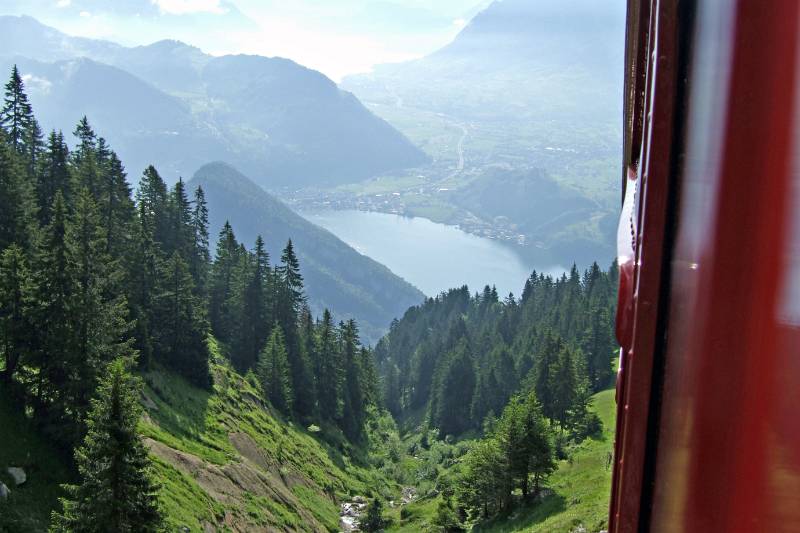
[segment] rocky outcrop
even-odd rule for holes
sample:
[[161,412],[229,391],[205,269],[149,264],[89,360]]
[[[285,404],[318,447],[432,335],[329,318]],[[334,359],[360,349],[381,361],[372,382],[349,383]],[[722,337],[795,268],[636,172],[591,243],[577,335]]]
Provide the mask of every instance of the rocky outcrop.
[[7,470],[8,474],[12,477],[14,482],[17,487],[23,484],[27,481],[27,477],[26,473],[23,468],[19,467],[8,467]]
[[144,439],[151,453],[194,479],[203,491],[216,501],[225,505],[229,510],[220,524],[234,531],[272,531],[249,521],[246,513],[237,513],[233,510],[239,508],[247,495],[265,497],[294,510],[302,522],[304,531],[328,531],[301,503],[292,492],[289,485],[283,480],[276,465],[267,458],[256,444],[249,436],[242,434],[233,434],[230,440],[242,455],[242,460],[221,466],[210,463],[195,455],[172,448],[160,442],[150,439]]

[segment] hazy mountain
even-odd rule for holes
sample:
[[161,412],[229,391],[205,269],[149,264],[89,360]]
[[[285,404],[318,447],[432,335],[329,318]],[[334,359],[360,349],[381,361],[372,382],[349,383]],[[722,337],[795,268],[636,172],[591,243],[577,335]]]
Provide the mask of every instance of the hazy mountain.
[[273,262],[279,259],[282,248],[290,237],[295,244],[311,305],[317,314],[325,307],[329,307],[338,319],[356,318],[366,340],[375,341],[386,331],[392,319],[401,315],[410,306],[424,300],[424,294],[375,261],[357,252],[332,234],[302,218],[231,166],[220,162],[206,165],[200,168],[189,183],[190,190],[201,184],[206,194],[210,213],[210,226],[213,241],[226,220],[230,221],[239,240],[251,248],[259,233],[264,238]]
[[621,152],[621,123],[625,4],[623,0],[497,0],[475,16],[450,44],[420,60],[379,66],[372,73],[345,78],[341,86],[352,91],[373,110],[422,146],[443,169],[439,172],[452,192],[450,199],[456,206],[487,218],[508,217],[526,235],[549,249],[564,265],[583,257],[606,262],[614,256],[614,222],[619,198],[619,156]]
[[373,73],[346,78],[342,84],[364,100],[394,102],[399,99],[405,105],[417,105],[466,118],[495,120],[508,117],[526,118],[617,119],[621,107],[622,59],[624,39],[624,2],[600,2],[588,0],[497,0],[473,18],[451,44],[424,58],[410,62],[378,66]]
[[[162,41],[145,47],[126,48],[110,42],[70,37],[27,17],[0,17],[0,68],[8,70],[13,62],[19,62],[29,83],[37,114],[46,125],[70,130],[81,115],[87,114],[137,172],[141,162],[153,163],[172,179],[194,172],[198,163],[220,158],[234,161],[262,184],[270,187],[326,184],[355,181],[383,171],[424,163],[426,157],[396,130],[367,110],[352,94],[342,91],[325,76],[285,59],[254,56],[211,57],[190,46],[174,41]],[[165,144],[162,136],[148,137],[146,131],[161,131],[161,124],[173,124],[168,133],[179,138]],[[139,131],[132,133],[126,121],[133,116]],[[159,107],[167,111],[164,121],[152,109]],[[109,97],[90,98],[83,95],[99,95],[100,89]],[[86,57],[102,65],[74,59]],[[67,60],[68,64],[41,64]]]
[[154,163],[165,176],[174,176],[191,171],[210,160],[232,157],[232,152],[223,142],[215,129],[197,119],[186,103],[155,88],[123,70],[87,59],[81,59],[44,63],[19,57],[10,59],[25,73],[26,87],[37,116],[45,130],[58,129],[67,133],[72,132],[79,119],[85,114],[97,132],[106,138],[124,162],[134,183],[148,164]]

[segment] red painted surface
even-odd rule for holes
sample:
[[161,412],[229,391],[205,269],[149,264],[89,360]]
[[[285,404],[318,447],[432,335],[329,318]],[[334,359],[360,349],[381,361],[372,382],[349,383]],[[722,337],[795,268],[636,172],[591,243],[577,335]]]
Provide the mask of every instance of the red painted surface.
[[[633,232],[635,250],[626,272],[621,265],[620,310],[616,328],[626,356],[619,382],[616,454],[609,530],[624,533],[643,530],[686,532],[727,531],[800,532],[800,177],[800,96],[798,60],[800,45],[800,3],[795,0],[700,2],[696,19],[685,138],[674,138],[676,113],[676,62],[679,50],[676,2],[641,1],[652,6],[643,103],[644,120]],[[670,206],[675,205],[677,226],[673,249],[667,225]],[[668,298],[669,316],[659,316],[659,298]],[[686,153],[682,166],[669,165],[685,147]],[[647,433],[648,420],[659,420],[658,432]],[[664,356],[663,376],[652,363]],[[666,200],[679,190],[681,198],[674,205]],[[648,468],[647,459],[655,461],[655,468]],[[660,402],[650,402],[661,391]]]
[[[690,138],[685,176],[673,268],[670,320],[652,526],[652,531],[762,531],[767,532],[800,531],[800,338],[796,328],[781,313],[782,301],[800,298],[788,283],[791,240],[800,236],[789,232],[797,205],[792,188],[793,156],[800,145],[794,131],[799,8],[798,1],[741,1],[732,8],[719,3],[699,19],[698,32],[709,31],[732,11],[728,58],[730,74],[709,81],[717,97],[726,103],[715,111],[693,110],[689,124]],[[718,155],[708,148],[718,142]]]
[[[674,58],[677,52],[676,32],[677,26],[675,2],[654,2],[651,9],[640,9],[641,16],[649,15],[649,20],[639,22],[641,28],[649,28],[647,42],[642,54],[647,70],[645,86],[637,92],[643,95],[643,101],[639,108],[644,116],[638,171],[634,181],[630,175],[625,195],[630,201],[631,187],[635,184],[629,222],[627,213],[623,213],[619,231],[621,291],[617,319],[618,339],[623,347],[617,397],[618,403],[618,416],[610,526],[614,531],[635,531],[639,520],[647,434],[642,428],[647,428],[656,336],[658,321],[667,200],[670,183],[671,145],[673,136],[676,77]],[[633,257],[625,257],[628,246],[623,235],[626,224],[630,227]]]

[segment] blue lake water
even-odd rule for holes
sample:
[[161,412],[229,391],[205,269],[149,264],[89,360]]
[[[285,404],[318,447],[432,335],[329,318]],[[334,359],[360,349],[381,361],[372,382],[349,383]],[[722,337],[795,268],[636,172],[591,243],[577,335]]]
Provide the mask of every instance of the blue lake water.
[[390,214],[352,210],[302,212],[310,221],[330,231],[355,249],[381,263],[428,295],[435,295],[445,290],[467,284],[473,293],[488,284],[495,285],[502,298],[510,292],[520,296],[525,281],[533,269],[547,274],[560,275],[565,269],[558,265],[540,264],[517,248],[499,241],[466,233],[456,227],[437,223],[423,218],[413,218]]

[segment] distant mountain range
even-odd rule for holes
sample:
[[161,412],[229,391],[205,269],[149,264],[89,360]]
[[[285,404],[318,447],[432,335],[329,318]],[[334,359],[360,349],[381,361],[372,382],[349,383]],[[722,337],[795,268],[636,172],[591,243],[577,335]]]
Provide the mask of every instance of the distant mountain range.
[[295,245],[311,306],[317,316],[326,307],[333,311],[337,320],[355,317],[358,321],[363,338],[368,342],[376,342],[386,331],[393,318],[401,316],[407,308],[424,300],[424,294],[395,275],[384,266],[354,250],[329,232],[314,225],[292,211],[230,165],[217,162],[200,167],[188,185],[191,190],[202,185],[208,202],[212,241],[227,219],[231,222],[238,240],[250,248],[259,234],[264,238],[273,261],[279,260],[281,250],[290,237]]
[[129,48],[107,41],[70,37],[29,17],[0,16],[0,69],[9,70],[12,63],[20,64],[34,107],[44,127],[71,131],[83,114],[106,136],[135,175],[152,162],[168,179],[190,174],[210,160],[232,160],[260,184],[271,188],[354,182],[384,171],[423,164],[427,157],[393,127],[367,110],[352,94],[342,91],[325,76],[286,59],[244,55],[213,57],[178,41],[161,41],[148,46]]

